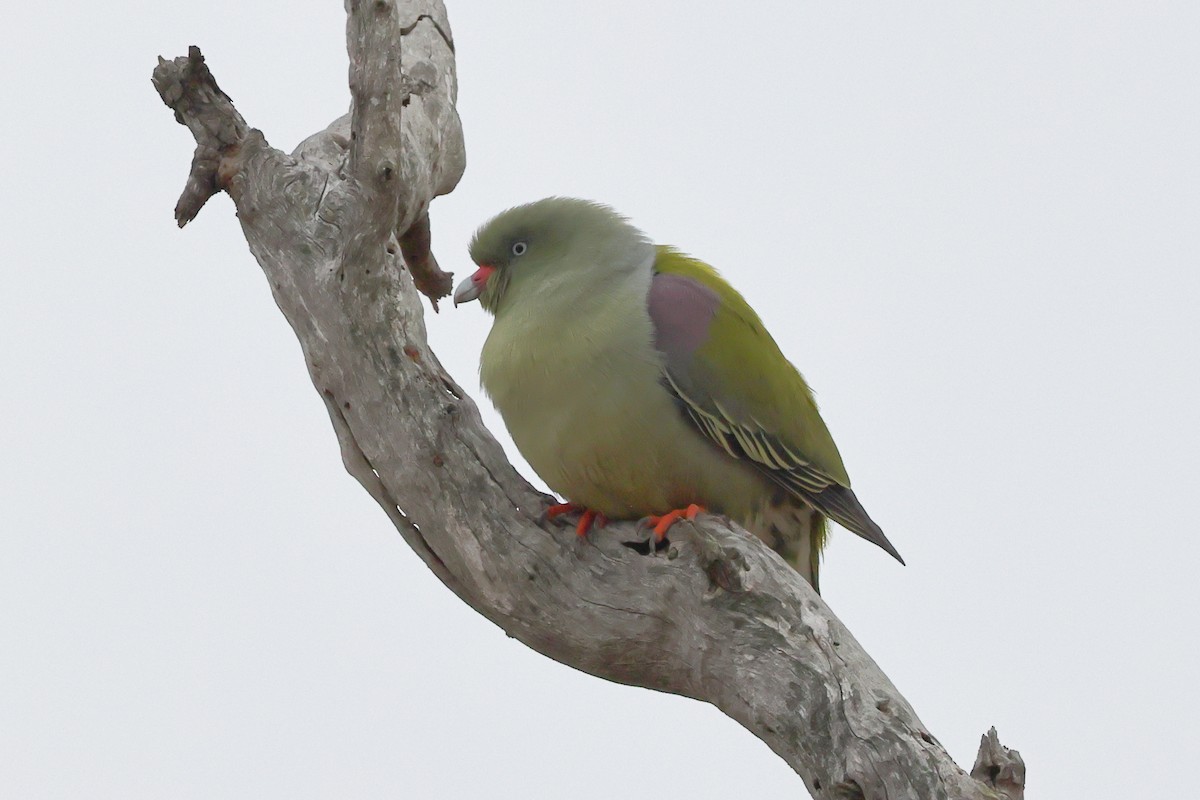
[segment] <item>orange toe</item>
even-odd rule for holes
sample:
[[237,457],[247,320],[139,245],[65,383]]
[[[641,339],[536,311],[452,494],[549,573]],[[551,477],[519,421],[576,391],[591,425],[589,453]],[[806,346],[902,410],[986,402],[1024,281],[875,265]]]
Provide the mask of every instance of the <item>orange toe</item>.
[[547,519],[552,520],[560,516],[571,513],[581,513],[580,518],[576,526],[576,532],[578,536],[585,537],[592,528],[602,528],[608,523],[608,519],[604,514],[577,504],[568,502],[555,504],[547,508],[545,514]]
[[653,527],[655,542],[661,542],[671,527],[681,519],[694,520],[698,514],[705,511],[704,507],[693,503],[684,508],[672,510],[661,516],[651,516],[648,521]]
[[545,512],[547,519],[553,519],[564,514],[585,511],[583,507],[576,504],[567,502],[568,503],[559,503],[550,505]]
[[598,528],[602,528],[607,524],[608,520],[604,514],[591,509],[586,509],[583,512],[576,528],[577,535],[582,538],[586,537],[589,532],[593,527]]

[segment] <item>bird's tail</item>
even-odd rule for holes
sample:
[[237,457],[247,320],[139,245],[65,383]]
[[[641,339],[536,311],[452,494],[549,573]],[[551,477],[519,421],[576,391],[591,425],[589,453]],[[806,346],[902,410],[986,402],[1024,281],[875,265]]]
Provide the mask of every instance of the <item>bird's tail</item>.
[[880,528],[869,516],[851,489],[838,485],[833,485],[806,498],[814,507],[845,528],[883,549],[901,563],[905,564],[904,560]]

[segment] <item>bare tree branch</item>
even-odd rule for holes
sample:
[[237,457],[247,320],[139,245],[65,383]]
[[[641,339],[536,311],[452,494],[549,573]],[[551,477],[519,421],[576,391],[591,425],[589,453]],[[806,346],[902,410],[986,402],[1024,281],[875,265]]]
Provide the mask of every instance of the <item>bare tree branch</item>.
[[209,198],[224,188],[218,177],[218,166],[223,154],[233,154],[249,132],[246,123],[234,107],[231,100],[217,85],[198,47],[192,46],[186,59],[178,59],[172,64],[159,57],[159,68],[154,71],[152,80],[161,97],[175,112],[176,120],[190,129],[197,143],[187,182],[174,211],[177,222],[181,228],[193,219]]
[[549,499],[520,478],[481,422],[477,408],[428,350],[418,288],[436,302],[451,285],[430,253],[428,211],[432,199],[455,188],[466,162],[457,112],[453,45],[444,6],[435,0],[347,0],[352,111],[287,155],[268,146],[260,131],[250,129],[217,86],[198,49],[154,69],[153,85],[197,139],[197,153],[175,216],[182,226],[219,190],[230,193],[252,252],[267,276],[276,300],[300,340],[312,380],[327,406],[347,469],[379,503],[408,543],[450,589],[506,632],[560,662],[604,678],[710,701],[759,737],[795,769],[815,798],[1016,798],[995,779],[1024,784],[1018,755],[986,740],[972,778],[955,765],[897,690],[803,579],[757,539],[714,515],[675,527],[667,550],[646,556],[645,535],[628,523],[614,524],[585,542],[544,519]]

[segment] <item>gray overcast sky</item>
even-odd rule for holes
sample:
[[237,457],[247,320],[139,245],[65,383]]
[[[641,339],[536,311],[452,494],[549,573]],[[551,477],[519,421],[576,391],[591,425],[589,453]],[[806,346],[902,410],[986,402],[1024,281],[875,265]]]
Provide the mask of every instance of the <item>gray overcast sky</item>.
[[[477,223],[506,206],[556,193],[608,201],[656,238],[708,259],[745,293],[815,388],[862,498],[910,563],[905,569],[849,534],[836,535],[822,572],[826,598],[962,765],[990,724],[1027,758],[1031,798],[1183,796],[1196,743],[1197,522],[1200,301],[1200,6],[1192,2],[665,3],[449,0],[470,166],[457,192],[433,205],[434,245],[444,267],[467,274],[466,242]],[[170,218],[194,146],[148,83],[155,60],[200,44],[224,90],[272,143],[287,150],[348,107],[342,4],[286,0],[114,3],[12,6],[0,31],[5,147],[0,444],[0,796],[13,798],[632,797],[796,796],[802,783],[763,745],[707,705],[602,682],[551,662],[508,638],[437,583],[342,467],[329,420],[223,195],[181,233]],[[470,387],[489,320],[472,305],[429,317],[431,344],[453,374]]]

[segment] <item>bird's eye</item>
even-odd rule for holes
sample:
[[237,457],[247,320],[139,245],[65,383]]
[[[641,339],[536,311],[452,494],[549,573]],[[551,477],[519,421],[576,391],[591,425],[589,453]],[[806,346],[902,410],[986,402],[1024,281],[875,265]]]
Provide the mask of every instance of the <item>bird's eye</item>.
[[528,248],[526,243],[522,241],[518,241],[513,244],[511,250],[513,256],[521,256],[526,253]]

